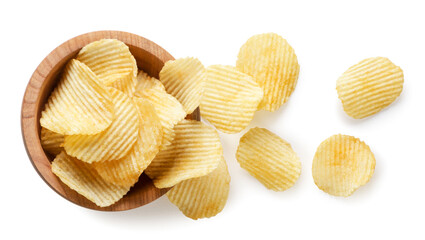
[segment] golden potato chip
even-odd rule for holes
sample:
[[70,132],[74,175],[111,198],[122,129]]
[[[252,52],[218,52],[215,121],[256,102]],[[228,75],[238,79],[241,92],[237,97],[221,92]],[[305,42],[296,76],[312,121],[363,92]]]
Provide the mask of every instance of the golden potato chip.
[[100,84],[96,75],[84,64],[76,60],[71,60],[66,66],[62,77],[58,85],[54,90],[46,103],[45,108],[42,112],[40,122],[41,126],[50,130],[64,135],[77,134],[95,134],[100,132],[107,128],[111,123],[114,115],[112,100],[111,95],[107,88]]
[[135,58],[132,55],[131,57],[134,65],[134,69],[133,73],[131,77],[123,78],[119,79],[108,86],[113,87],[127,94],[127,95],[131,97],[133,96],[136,89],[137,81],[137,66]]
[[92,166],[68,155],[64,152],[61,152],[54,160],[52,164],[52,172],[59,177],[61,181],[69,187],[85,197],[100,207],[106,207],[113,204],[119,200],[129,191],[130,187],[122,187],[107,182],[102,179],[92,167]]
[[148,75],[147,73],[141,70],[140,70],[137,76],[137,80],[138,82],[136,87],[136,91],[140,91],[144,89],[148,89],[152,88],[161,90],[165,91],[165,88],[161,82],[157,79]]
[[282,139],[278,136],[266,129],[256,127],[251,129],[241,137],[236,156],[237,160],[242,168],[246,170],[266,187],[269,189],[276,191],[283,191],[292,187],[299,177],[301,170],[301,162],[289,143]]
[[212,127],[208,126],[201,122],[192,120],[183,120],[174,127],[175,137],[171,145],[159,152],[155,158],[144,172],[152,179],[155,186],[159,188],[165,188],[170,187],[184,180],[197,177],[203,176],[211,172],[217,167],[222,156],[222,148],[218,134]]
[[250,76],[239,71],[234,67],[230,66],[216,65],[207,67],[207,78],[204,96],[201,102],[201,112],[203,116],[219,130],[226,133],[237,133],[244,129],[251,121],[263,96],[263,91],[255,81]]
[[160,79],[168,93],[174,96],[182,105],[186,113],[189,114],[193,112],[200,104],[203,95],[206,78],[206,72],[204,67],[198,59],[194,58],[184,58],[166,62],[159,74]]
[[170,190],[166,194],[169,200],[180,209],[184,215],[195,220],[201,218],[207,218],[212,217],[221,212],[225,205],[229,194],[230,177],[225,160],[223,157],[217,168],[212,172],[207,175],[182,181],[176,185]]
[[337,80],[336,87],[339,97],[343,105],[344,111],[350,116],[357,119],[361,119],[374,114],[380,111],[392,103],[401,93],[403,88],[404,78],[402,69],[391,62],[388,58],[380,57],[366,59],[351,67]]
[[138,138],[133,148],[129,154],[120,160],[114,161],[95,162],[93,165],[96,170],[105,181],[122,186],[133,186],[138,181],[139,177],[146,168],[149,165],[156,155],[162,142],[162,126],[152,104],[147,100],[134,98],[135,103],[139,111],[140,126]]
[[297,83],[300,68],[294,50],[284,38],[274,33],[267,33],[253,36],[241,47],[236,64],[237,69],[253,77],[262,88],[264,92],[264,97],[259,105],[259,109],[270,111],[275,111],[288,100],[294,90]]
[[64,137],[64,135],[56,133],[47,129],[42,127],[41,130],[41,144],[44,150],[51,154],[55,156],[60,153],[63,149]]
[[175,135],[173,129],[176,124],[180,121],[185,118],[186,114],[182,106],[179,101],[169,94],[162,90],[156,89],[150,88],[152,89],[145,89],[141,91],[136,92],[135,96],[147,99],[152,103],[163,127],[163,143],[160,149],[164,149],[166,146],[170,145]]
[[338,134],[330,137],[321,143],[317,149],[313,161],[312,172],[315,183],[318,187],[320,189],[329,194],[336,196],[349,196],[361,186],[367,183],[373,175],[376,163],[375,158],[368,145],[357,138],[350,136]]
[[109,86],[118,81],[124,81],[124,79],[130,79],[135,82],[133,78],[137,76],[137,66],[134,58],[129,50],[128,46],[116,39],[103,39],[91,43],[82,48],[76,58],[87,65],[100,79],[104,85]]
[[108,88],[112,96],[112,100],[114,108],[115,116],[110,126],[103,132],[93,135],[69,135],[65,136],[64,147],[68,155],[70,155],[88,163],[106,161],[118,160],[128,154],[133,147],[137,139],[139,127],[139,119],[137,109],[132,100],[125,94],[120,91],[113,88]]

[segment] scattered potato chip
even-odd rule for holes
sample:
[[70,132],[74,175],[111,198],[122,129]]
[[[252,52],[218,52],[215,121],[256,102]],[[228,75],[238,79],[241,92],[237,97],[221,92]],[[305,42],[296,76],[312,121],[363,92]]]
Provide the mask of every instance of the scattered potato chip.
[[139,177],[155,157],[159,150],[159,148],[162,142],[162,126],[152,104],[147,100],[134,98],[135,103],[138,108],[140,122],[140,126],[138,138],[133,148],[129,154],[120,160],[114,161],[96,162],[92,164],[96,170],[102,177],[107,182],[122,186],[133,186],[138,181]]
[[138,82],[136,87],[136,91],[140,91],[145,89],[149,89],[152,88],[161,90],[165,91],[165,88],[161,82],[157,79],[148,75],[147,73],[141,70],[140,70],[137,76],[137,80]]
[[184,180],[192,178],[204,176],[213,171],[218,165],[222,156],[222,148],[218,134],[212,127],[208,126],[201,122],[193,120],[182,120],[174,129],[176,135],[171,145],[159,153],[144,172],[152,179],[155,186],[159,188],[165,188],[170,187]]
[[64,135],[56,133],[47,129],[42,127],[41,130],[41,144],[44,150],[51,154],[55,156],[60,153],[63,149],[64,137]]
[[182,105],[187,114],[191,113],[200,105],[202,97],[204,93],[204,87],[206,79],[206,72],[204,67],[198,59],[194,58],[184,58],[166,62],[159,74],[161,81],[165,87],[166,91],[175,97]]
[[95,134],[101,132],[111,124],[114,114],[111,95],[107,89],[99,83],[97,76],[85,65],[77,60],[71,60],[66,66],[62,77],[59,83],[50,96],[41,115],[40,123],[42,127],[63,135],[78,134]]
[[179,101],[169,94],[162,90],[156,89],[150,88],[152,89],[145,89],[136,93],[135,96],[147,99],[152,103],[163,127],[163,133],[164,131],[163,139],[163,143],[160,149],[163,149],[167,146],[171,144],[175,136],[173,128],[178,122],[185,118],[186,114],[182,106]]
[[104,85],[116,88],[130,96],[134,93],[137,82],[137,72],[138,70],[136,62],[127,45],[120,41],[115,39],[104,39],[87,44],[78,54],[76,59],[86,64],[100,79]]
[[112,100],[114,108],[115,116],[110,126],[103,132],[93,135],[69,135],[65,136],[64,148],[68,154],[81,160],[88,163],[107,161],[118,160],[129,153],[137,139],[139,126],[139,121],[137,109],[132,100],[125,94],[120,91],[113,88],[108,88],[112,96]]
[[246,170],[266,187],[269,189],[276,191],[283,191],[292,187],[299,177],[301,170],[301,162],[289,143],[282,139],[278,136],[266,129],[256,127],[249,130],[240,140],[236,155],[237,160],[242,168]]
[[182,181],[176,185],[170,190],[166,194],[169,200],[180,209],[184,215],[195,220],[201,218],[207,218],[212,217],[221,212],[225,205],[229,194],[230,177],[225,160],[222,158],[217,168],[212,172],[207,175]]
[[52,164],[52,172],[59,177],[62,182],[100,207],[106,207],[112,205],[124,196],[129,191],[130,187],[123,187],[108,183],[102,179],[92,167],[92,166],[68,155],[64,152],[61,152],[54,160]]
[[350,136],[338,134],[330,137],[321,143],[317,149],[313,161],[312,173],[315,183],[318,187],[320,189],[329,194],[336,196],[349,196],[361,186],[367,183],[371,178],[374,172],[375,166],[375,158],[368,145],[357,138]]
[[264,96],[262,101],[259,105],[259,109],[270,111],[275,111],[287,101],[294,90],[297,83],[300,68],[294,50],[284,38],[274,33],[267,33],[253,36],[241,47],[236,64],[237,69],[252,76],[262,88],[264,92]]
[[251,121],[263,96],[263,91],[255,81],[250,76],[239,71],[234,67],[230,66],[216,65],[207,67],[207,78],[204,96],[201,102],[201,112],[203,116],[219,130],[226,133],[237,133],[244,129]]
[[339,97],[342,102],[344,110],[348,115],[354,118],[359,119],[372,115],[380,111],[392,103],[401,93],[403,88],[404,78],[402,69],[391,62],[388,58],[380,57],[366,59],[351,67],[337,80],[336,87]]

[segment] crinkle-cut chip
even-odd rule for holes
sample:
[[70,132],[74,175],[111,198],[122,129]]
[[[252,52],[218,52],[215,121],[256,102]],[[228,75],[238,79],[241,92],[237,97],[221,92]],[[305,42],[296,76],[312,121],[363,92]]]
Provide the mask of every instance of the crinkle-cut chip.
[[202,115],[219,130],[226,133],[236,133],[242,131],[251,121],[263,96],[263,91],[255,81],[250,76],[239,71],[234,67],[230,66],[216,65],[207,67],[207,78],[204,95],[200,106]]
[[163,90],[156,89],[150,88],[152,89],[145,89],[136,93],[135,96],[149,100],[153,105],[163,127],[163,133],[164,131],[163,139],[163,143],[160,149],[164,149],[166,146],[170,145],[175,136],[173,128],[179,122],[185,118],[186,114],[182,106],[178,100]]
[[90,43],[82,48],[77,57],[78,60],[86,64],[99,78],[104,85],[114,87],[124,92],[130,96],[133,94],[137,80],[137,72],[138,70],[136,62],[127,45],[120,41],[115,39],[104,39]]
[[275,111],[288,100],[294,90],[297,83],[300,68],[298,62],[297,57],[293,49],[286,40],[277,34],[273,33],[267,33],[265,34],[259,34],[252,37],[241,47],[236,64],[236,67],[241,71],[253,77],[262,88],[264,92],[264,97],[259,105],[259,109],[270,111]]
[[147,73],[142,70],[140,70],[137,76],[137,82],[136,91],[140,91],[144,89],[149,89],[153,88],[155,89],[164,90],[165,92],[165,88],[163,84],[157,79],[148,75]]
[[128,155],[121,159],[116,161],[95,162],[93,165],[102,178],[108,182],[123,186],[133,186],[138,181],[139,177],[155,157],[159,150],[159,148],[162,142],[162,126],[152,104],[147,100],[134,98],[135,103],[138,108],[139,112],[140,126],[138,138],[132,150]]
[[318,188],[329,194],[336,196],[342,196],[346,197],[350,195],[361,186],[367,183],[371,178],[374,172],[376,162],[375,158],[368,145],[359,139],[352,136],[338,134],[330,137],[321,143],[317,149],[313,161],[312,172],[315,183]]
[[51,154],[55,156],[60,153],[63,149],[64,137],[64,135],[57,133],[54,132],[42,127],[41,130],[41,144],[44,150]]
[[301,172],[301,163],[297,155],[292,148],[290,144],[278,136],[266,129],[256,127],[249,130],[240,140],[236,155],[237,160],[242,168],[246,170],[267,188],[276,191],[284,191],[293,186],[299,177]]
[[124,187],[115,185],[104,181],[91,165],[83,162],[66,154],[65,152],[61,152],[54,160],[52,164],[52,172],[59,177],[62,182],[100,207],[106,207],[113,204],[119,200],[129,191],[130,187]]
[[180,182],[187,179],[203,176],[211,172],[217,167],[222,156],[222,148],[218,134],[213,128],[201,122],[193,120],[182,120],[174,129],[176,135],[171,145],[159,152],[155,158],[144,172],[152,179],[155,186],[159,188],[164,188],[171,187]]
[[112,95],[115,117],[110,126],[102,132],[94,135],[69,135],[65,136],[64,148],[68,154],[81,160],[88,163],[107,161],[118,160],[128,154],[133,147],[137,139],[139,127],[139,119],[137,109],[132,100],[125,94],[120,91],[113,88],[108,88]]
[[65,135],[78,134],[95,134],[100,132],[107,128],[111,123],[114,116],[114,112],[111,95],[107,88],[100,84],[96,75],[84,64],[76,60],[71,60],[67,65],[61,78],[59,83],[50,96],[41,115],[40,125],[52,131]]
[[391,62],[388,58],[380,57],[375,57],[366,59],[351,67],[337,80],[336,87],[338,95],[342,103],[345,112],[350,116],[356,119],[360,119],[375,114],[391,104],[401,93],[403,88],[404,78],[402,69]]
[[207,218],[212,217],[220,213],[226,204],[229,192],[230,175],[225,161],[223,157],[217,168],[212,172],[207,175],[182,181],[176,185],[170,190],[166,194],[169,200],[180,209],[184,215],[195,220],[201,218]]
[[182,105],[186,113],[189,114],[193,112],[200,104],[204,93],[204,89],[206,78],[206,70],[200,61],[195,58],[182,58],[172,61],[167,61],[159,74],[160,80],[168,93],[174,96]]

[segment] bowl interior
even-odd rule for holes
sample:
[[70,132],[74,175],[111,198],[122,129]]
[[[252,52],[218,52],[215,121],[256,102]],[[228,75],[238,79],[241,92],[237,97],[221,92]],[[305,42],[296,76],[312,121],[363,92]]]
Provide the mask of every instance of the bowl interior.
[[[150,179],[143,173],[138,182],[130,189],[129,193],[116,203],[109,207],[101,208],[96,205],[61,182],[51,171],[50,163],[55,157],[45,153],[41,146],[40,139],[40,128],[39,120],[41,116],[41,112],[50,94],[58,82],[64,68],[68,61],[76,56],[80,49],[89,43],[98,40],[106,38],[112,38],[120,40],[129,46],[130,50],[137,62],[138,67],[152,76],[158,78],[159,73],[166,61],[175,59],[169,53],[156,44],[142,37],[130,33],[114,31],[101,31],[81,35],[69,40],[58,47],[49,54],[36,69],[28,84],[23,101],[21,120],[23,140],[29,157],[35,169],[47,184],[61,196],[74,203],[81,206],[92,209],[106,211],[116,211],[132,209],[146,204],[158,198],[167,192],[169,189],[159,189],[155,188]],[[199,108],[191,114],[186,118],[200,120]]]

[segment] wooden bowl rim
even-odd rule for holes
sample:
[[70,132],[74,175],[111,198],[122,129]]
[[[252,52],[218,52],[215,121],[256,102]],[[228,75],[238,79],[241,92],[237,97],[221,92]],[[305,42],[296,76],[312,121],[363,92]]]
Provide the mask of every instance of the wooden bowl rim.
[[[78,51],[88,43],[105,38],[114,38],[122,41],[127,44],[131,48],[137,48],[154,56],[164,63],[169,60],[174,60],[174,57],[161,47],[155,43],[143,37],[131,33],[119,31],[96,31],[83,34],[70,39],[61,44],[48,54],[38,66],[31,77],[27,86],[22,103],[21,114],[21,132],[26,151],[30,161],[36,171],[48,186],[65,199],[79,206],[94,210],[107,211],[120,211],[127,210],[139,207],[151,202],[166,193],[169,189],[156,189],[154,197],[139,205],[129,206],[131,204],[122,204],[118,207],[113,207],[118,204],[116,203],[106,208],[102,208],[95,206],[91,203],[86,204],[71,197],[63,187],[58,185],[56,176],[51,172],[49,160],[42,148],[38,130],[39,118],[37,114],[39,110],[36,104],[40,101],[43,86],[51,73],[55,71],[55,66],[59,64],[61,60]],[[200,120],[199,107],[189,118]],[[46,171],[45,167],[50,169],[50,174]],[[37,158],[42,161],[33,161]],[[40,77],[42,80],[40,84]]]

